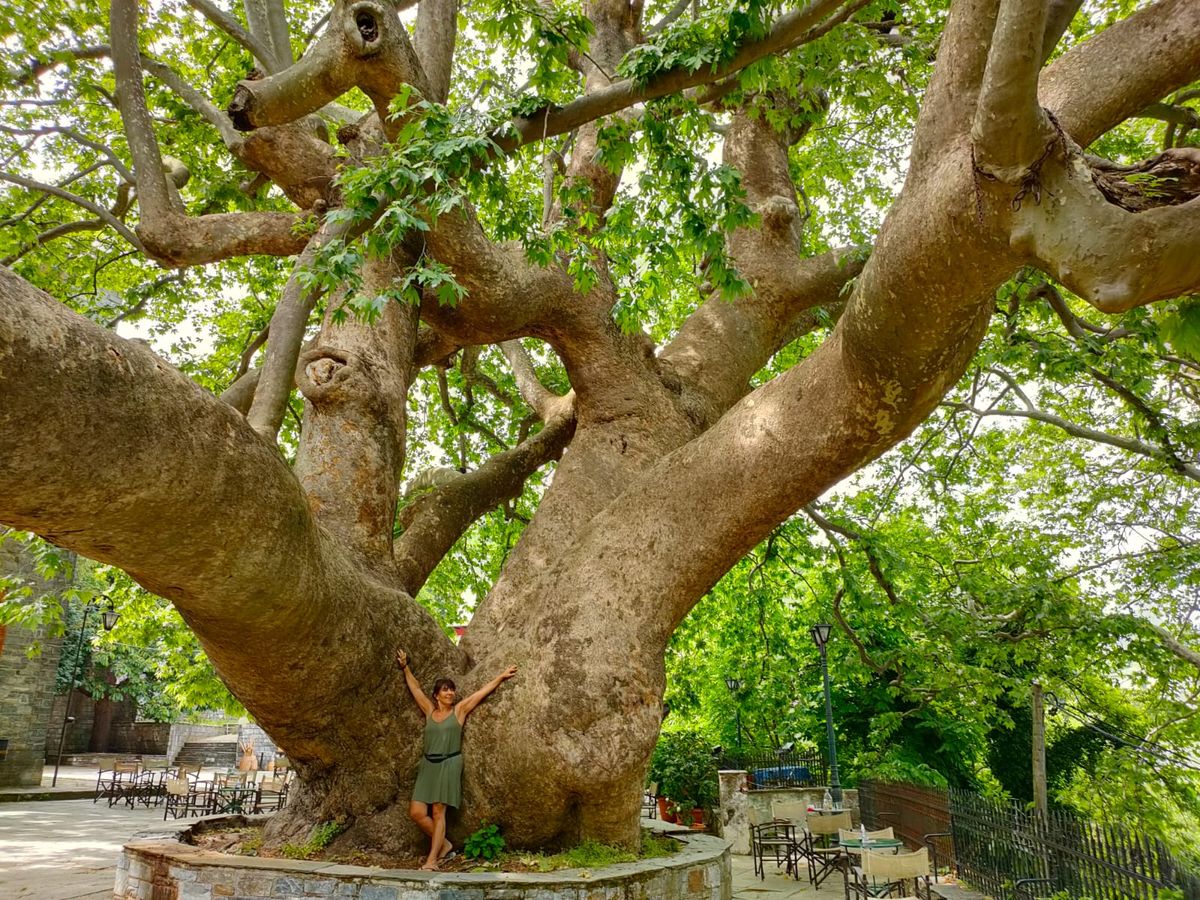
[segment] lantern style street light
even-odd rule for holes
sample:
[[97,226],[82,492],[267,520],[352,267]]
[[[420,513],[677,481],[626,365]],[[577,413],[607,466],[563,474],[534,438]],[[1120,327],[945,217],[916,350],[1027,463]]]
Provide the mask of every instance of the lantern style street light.
[[[89,600],[86,605],[78,636],[76,656],[68,689],[58,750],[52,781],[52,788],[56,785],[62,758],[67,727],[72,720],[70,714],[72,701],[83,653],[83,640],[88,617],[91,611],[98,607],[98,602]],[[106,597],[101,598],[109,601],[102,614],[102,623],[105,630],[110,632],[120,618],[111,600]]]
[[829,792],[835,808],[841,808],[843,796],[839,777],[836,753],[836,743],[833,722],[830,685],[826,648],[832,632],[832,626],[828,624],[816,624],[810,629],[810,633],[820,653],[823,677],[829,763]]
[[725,678],[726,687],[734,697],[735,705],[735,715],[737,738],[737,746],[740,752],[742,746],[742,731],[740,721],[740,700],[739,695],[743,686],[743,682],[739,679],[730,676]]

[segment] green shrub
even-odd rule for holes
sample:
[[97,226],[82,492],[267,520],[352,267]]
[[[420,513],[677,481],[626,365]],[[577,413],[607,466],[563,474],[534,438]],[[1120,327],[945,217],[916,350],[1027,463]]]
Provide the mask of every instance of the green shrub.
[[464,844],[463,853],[466,858],[477,859],[495,860],[503,852],[505,844],[498,825],[485,823],[482,827],[468,837]]
[[307,841],[303,844],[285,843],[281,848],[282,855],[291,859],[309,859],[327,847],[344,829],[344,825],[336,821],[330,821],[314,826],[310,833]]
[[684,809],[715,807],[719,799],[719,786],[710,744],[698,731],[677,731],[661,733],[651,760],[650,780],[658,783],[659,794],[668,798]]

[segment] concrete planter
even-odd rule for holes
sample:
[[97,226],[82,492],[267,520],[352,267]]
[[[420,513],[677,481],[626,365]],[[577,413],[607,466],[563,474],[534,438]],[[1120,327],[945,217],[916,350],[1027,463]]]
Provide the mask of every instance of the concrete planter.
[[[510,873],[428,873],[411,870],[391,870],[320,862],[235,856],[204,850],[184,842],[196,821],[136,835],[124,848],[117,872],[114,896],[120,900],[216,900],[227,897],[242,900],[325,897],[365,900],[423,900],[429,898],[468,900],[729,900],[732,894],[728,844],[725,840],[643,819],[643,825],[670,834],[685,845],[673,856],[588,870],[571,869],[542,874]],[[206,828],[233,827],[263,821],[266,817],[229,817],[204,819]]]

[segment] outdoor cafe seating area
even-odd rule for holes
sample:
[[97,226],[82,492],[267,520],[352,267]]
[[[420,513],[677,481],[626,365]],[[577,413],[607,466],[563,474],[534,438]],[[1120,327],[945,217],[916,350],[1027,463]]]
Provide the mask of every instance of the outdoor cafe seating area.
[[755,875],[764,879],[767,865],[772,864],[798,880],[804,877],[816,888],[831,879],[842,882],[847,900],[868,900],[903,897],[929,898],[933,873],[927,848],[909,852],[889,827],[871,831],[854,828],[850,811],[843,809],[819,809],[800,801],[775,801],[769,815],[750,808],[750,845]]
[[282,759],[268,771],[242,771],[234,769],[203,774],[199,765],[149,765],[137,758],[116,759],[107,770],[102,765],[98,771],[93,803],[105,799],[110,807],[124,803],[129,809],[140,806],[151,808],[164,807],[164,819],[225,813],[262,813],[276,811],[284,806],[294,774]]

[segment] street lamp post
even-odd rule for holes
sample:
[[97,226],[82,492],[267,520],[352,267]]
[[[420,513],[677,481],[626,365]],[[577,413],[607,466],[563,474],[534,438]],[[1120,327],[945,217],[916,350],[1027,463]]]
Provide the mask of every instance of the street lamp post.
[[742,731],[740,721],[740,702],[739,695],[743,685],[742,680],[732,677],[726,677],[725,682],[728,689],[734,698],[735,704],[735,715],[737,738],[737,746],[740,752],[742,746]]
[[829,762],[830,767],[829,778],[829,788],[830,796],[836,808],[841,808],[843,796],[839,777],[836,752],[836,743],[833,722],[830,685],[826,648],[833,627],[827,624],[816,624],[810,629],[810,633],[820,653],[823,676]]
[[[56,785],[62,758],[67,726],[71,720],[70,711],[83,651],[82,645],[89,614],[98,605],[90,599],[86,605],[78,636],[76,657],[70,682],[68,688],[57,756],[52,781],[52,788]],[[110,600],[107,607],[102,614],[103,627],[107,631],[111,631],[120,616],[115,610]]]

